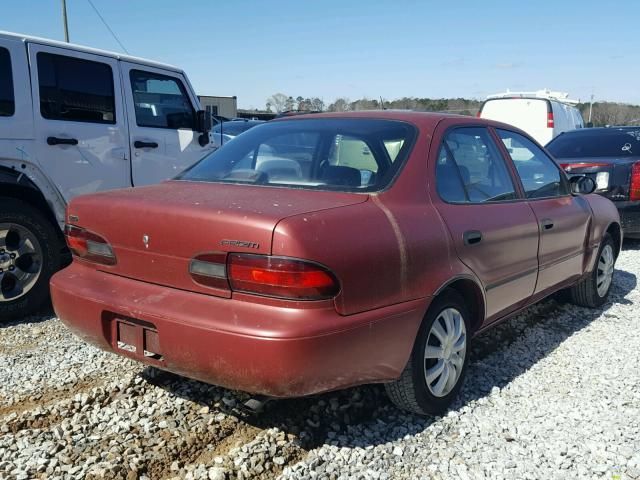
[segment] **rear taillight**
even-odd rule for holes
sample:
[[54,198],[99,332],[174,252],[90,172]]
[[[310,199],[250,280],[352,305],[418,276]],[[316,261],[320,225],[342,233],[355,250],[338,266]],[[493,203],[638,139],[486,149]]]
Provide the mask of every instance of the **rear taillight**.
[[561,163],[560,166],[565,170],[570,171],[576,169],[590,168],[599,167],[609,167],[612,165],[608,163],[596,162],[581,162],[577,163]]
[[632,168],[632,171],[630,187],[630,200],[635,201],[640,200],[640,162],[635,162]]
[[197,256],[191,260],[189,270],[191,277],[198,283],[209,287],[229,290],[229,285],[227,278],[226,257],[226,253],[208,253]]
[[230,254],[227,263],[227,272],[230,286],[232,290],[236,291],[281,298],[300,300],[315,300],[333,298],[339,291],[339,284],[333,273],[326,268],[313,262],[296,259],[260,255],[238,254]]
[[65,235],[67,244],[73,255],[84,260],[107,265],[116,265],[116,260],[115,255],[107,240],[99,235],[82,228],[71,225],[66,225],[65,230]]
[[552,111],[549,111],[547,115],[547,127],[550,128],[554,128],[554,115]]

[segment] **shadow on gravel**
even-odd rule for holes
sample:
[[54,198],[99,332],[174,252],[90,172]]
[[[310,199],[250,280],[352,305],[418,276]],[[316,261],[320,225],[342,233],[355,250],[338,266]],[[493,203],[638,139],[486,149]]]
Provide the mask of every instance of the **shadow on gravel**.
[[[400,439],[406,435],[418,434],[440,417],[422,417],[401,411],[394,407],[387,398],[382,385],[367,385],[310,397],[267,402],[262,413],[242,415],[232,407],[235,402],[241,402],[247,398],[244,394],[202,384],[167,373],[162,373],[149,381],[181,397],[207,405],[212,405],[217,400],[215,408],[238,416],[245,424],[262,429],[276,427],[297,437],[302,449],[311,449],[327,444],[349,447],[367,447]],[[553,351],[566,339],[588,325],[615,304],[627,304],[626,295],[637,286],[636,276],[623,270],[616,270],[614,283],[609,301],[603,308],[596,310],[581,308],[561,301],[558,296],[543,301],[474,339],[465,385],[451,410],[457,410],[473,401],[488,395],[494,387],[502,388]],[[152,368],[142,375],[149,378]]]
[[19,318],[8,321],[0,322],[0,329],[6,328],[10,328],[17,325],[39,323],[50,319],[56,315],[50,302],[48,302],[36,312],[26,317]]

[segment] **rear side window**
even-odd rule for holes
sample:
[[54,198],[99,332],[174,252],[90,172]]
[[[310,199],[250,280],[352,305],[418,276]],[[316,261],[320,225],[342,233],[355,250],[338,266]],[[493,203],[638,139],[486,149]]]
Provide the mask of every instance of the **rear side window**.
[[15,104],[13,84],[11,62],[9,51],[4,48],[0,48],[0,116],[12,116],[15,112]]
[[516,198],[515,189],[506,165],[498,149],[487,130],[481,127],[465,127],[452,130],[446,136],[440,151],[436,171],[436,182],[438,193],[443,200],[450,202],[464,202],[479,203],[512,200]]
[[[405,122],[375,119],[307,118],[303,119],[268,122],[251,129],[224,145],[178,177],[182,180],[268,185],[295,188],[364,192],[378,191],[388,186],[407,159],[416,134],[416,128]],[[391,156],[388,147],[391,143],[401,143],[395,147],[399,150]]]
[[549,143],[546,147],[555,158],[579,158],[640,156],[640,128],[632,128],[628,129],[618,129],[587,131],[574,134],[564,134],[557,137]]
[[526,197],[530,199],[561,196],[569,194],[569,188],[566,180],[556,165],[542,150],[526,137],[511,131],[496,129],[511,157],[517,170],[525,191]]
[[130,70],[130,78],[133,95],[137,125],[143,127],[177,129],[183,128],[190,129],[195,129],[195,111],[192,106],[184,86],[180,80],[173,77],[140,70]]
[[116,121],[113,73],[111,67],[104,63],[42,52],[38,52],[37,61],[41,114],[45,119],[81,122],[114,124]]

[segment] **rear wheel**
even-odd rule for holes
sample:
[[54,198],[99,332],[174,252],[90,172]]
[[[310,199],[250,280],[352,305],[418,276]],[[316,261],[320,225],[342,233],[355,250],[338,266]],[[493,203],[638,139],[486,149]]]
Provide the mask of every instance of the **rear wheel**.
[[438,414],[443,412],[455,398],[462,385],[468,362],[469,325],[470,315],[462,297],[455,291],[446,291],[435,299],[429,309],[420,329],[409,360],[399,379],[385,385],[388,396],[400,408],[420,414]]
[[607,232],[603,238],[600,248],[598,252],[597,263],[593,271],[577,284],[570,289],[571,301],[577,305],[592,308],[600,307],[605,303],[608,297],[613,280],[616,257],[615,250],[615,245],[612,237]]
[[11,198],[0,198],[1,209],[0,214],[0,321],[27,315],[38,309],[49,296],[49,280],[53,273],[59,269],[61,244],[54,226],[44,215],[27,203]]

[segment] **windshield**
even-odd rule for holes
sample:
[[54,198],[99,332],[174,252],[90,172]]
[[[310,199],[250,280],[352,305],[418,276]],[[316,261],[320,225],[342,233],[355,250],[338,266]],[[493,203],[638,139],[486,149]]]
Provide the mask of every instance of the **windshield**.
[[226,135],[230,135],[235,136],[259,124],[254,122],[234,121],[224,122],[222,124],[218,124],[213,128],[213,132],[220,133],[222,128],[222,133]]
[[407,157],[416,135],[416,128],[406,122],[372,119],[323,118],[278,121],[266,123],[253,128],[209,155],[176,178],[182,180],[283,186],[297,188],[368,192],[380,190],[388,185]]
[[615,129],[590,132],[586,131],[579,134],[564,134],[557,137],[546,146],[550,153],[557,158],[611,157],[640,156],[640,128],[636,129]]

